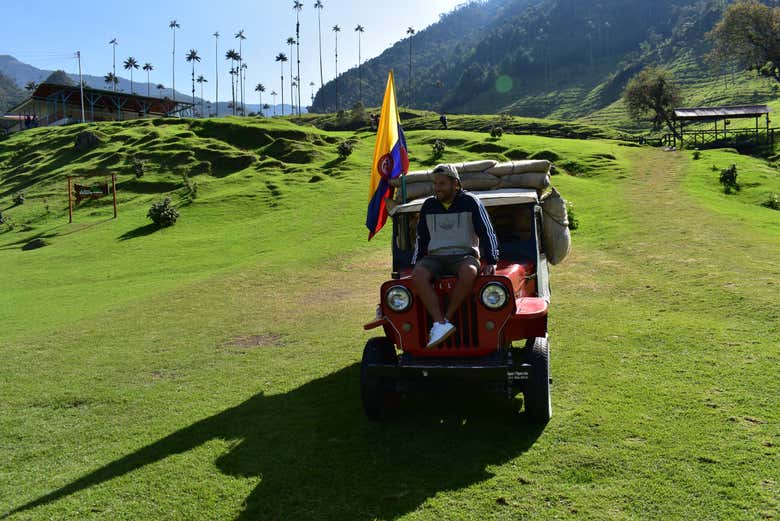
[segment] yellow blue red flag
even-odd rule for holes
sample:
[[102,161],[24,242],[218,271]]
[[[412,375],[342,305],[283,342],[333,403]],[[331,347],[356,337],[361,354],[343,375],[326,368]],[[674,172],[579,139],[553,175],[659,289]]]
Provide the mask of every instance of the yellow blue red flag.
[[366,225],[369,230],[369,241],[384,225],[388,216],[386,199],[393,196],[394,188],[389,181],[406,174],[409,168],[409,161],[406,142],[401,125],[396,103],[393,73],[390,70],[380,116],[369,187],[369,201],[366,221]]

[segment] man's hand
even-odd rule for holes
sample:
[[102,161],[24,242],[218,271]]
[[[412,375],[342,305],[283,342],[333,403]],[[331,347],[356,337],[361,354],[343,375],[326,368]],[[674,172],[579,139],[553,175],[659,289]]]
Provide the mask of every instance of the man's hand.
[[481,271],[481,275],[488,276],[490,276],[495,275],[496,269],[496,265],[494,264],[492,265],[487,265],[483,267]]

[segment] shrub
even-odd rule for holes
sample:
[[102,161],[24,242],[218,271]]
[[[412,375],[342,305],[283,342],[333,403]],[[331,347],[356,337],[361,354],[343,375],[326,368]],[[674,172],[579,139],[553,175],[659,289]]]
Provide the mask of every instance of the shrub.
[[701,157],[701,153],[699,150],[695,150],[693,153],[693,160],[699,160]]
[[167,196],[163,201],[155,202],[150,208],[147,215],[154,223],[157,227],[166,227],[175,224],[179,216],[179,213],[175,207],[171,206],[171,199]]
[[723,185],[724,189],[724,193],[730,194],[734,191],[739,191],[740,189],[737,180],[737,168],[735,164],[732,164],[730,167],[721,171],[719,181]]
[[337,151],[339,156],[342,160],[347,158],[352,154],[354,147],[353,141],[346,140],[338,144]]
[[145,172],[145,161],[136,156],[133,156],[133,167],[136,178],[140,178],[144,176]]
[[352,121],[359,122],[365,122],[367,118],[365,108],[363,104],[359,101],[354,104],[350,114]]
[[496,138],[501,138],[503,134],[503,128],[500,126],[495,126],[491,128],[490,133],[491,137]]
[[14,204],[14,205],[18,206],[24,204],[26,199],[24,192],[19,192],[15,194],[14,195],[12,199]]
[[5,215],[0,212],[0,227],[1,227],[5,226],[8,232],[9,231],[13,230],[15,226],[14,225],[13,221],[10,216],[6,215]]
[[568,226],[570,230],[576,230],[579,226],[579,222],[575,214],[574,210],[574,206],[572,202],[567,202],[567,213],[569,225]]
[[776,193],[772,193],[768,195],[768,196],[766,201],[761,204],[763,206],[770,209],[776,210],[780,210],[780,199]]
[[446,148],[446,144],[442,141],[437,139],[431,145],[432,149],[433,159],[437,159],[441,158]]

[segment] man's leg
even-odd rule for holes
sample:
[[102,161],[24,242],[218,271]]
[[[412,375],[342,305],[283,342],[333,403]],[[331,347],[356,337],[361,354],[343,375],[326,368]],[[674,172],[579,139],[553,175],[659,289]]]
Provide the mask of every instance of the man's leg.
[[420,265],[416,265],[411,276],[417,293],[431,316],[435,322],[443,322],[444,320],[438,296],[435,291],[432,284],[433,275],[429,269]]
[[464,261],[459,264],[457,269],[458,281],[451,294],[450,301],[444,319],[451,320],[454,314],[458,311],[472,291],[475,282],[478,274],[478,269],[475,264],[468,261]]

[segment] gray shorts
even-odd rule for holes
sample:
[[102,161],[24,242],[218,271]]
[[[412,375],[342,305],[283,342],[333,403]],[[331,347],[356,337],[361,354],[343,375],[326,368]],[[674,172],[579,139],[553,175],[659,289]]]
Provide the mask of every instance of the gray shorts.
[[428,270],[432,274],[435,279],[439,279],[443,277],[457,275],[459,267],[464,263],[475,267],[479,271],[481,266],[480,262],[475,256],[468,254],[463,255],[450,255],[426,256],[419,260],[415,266],[420,266]]

